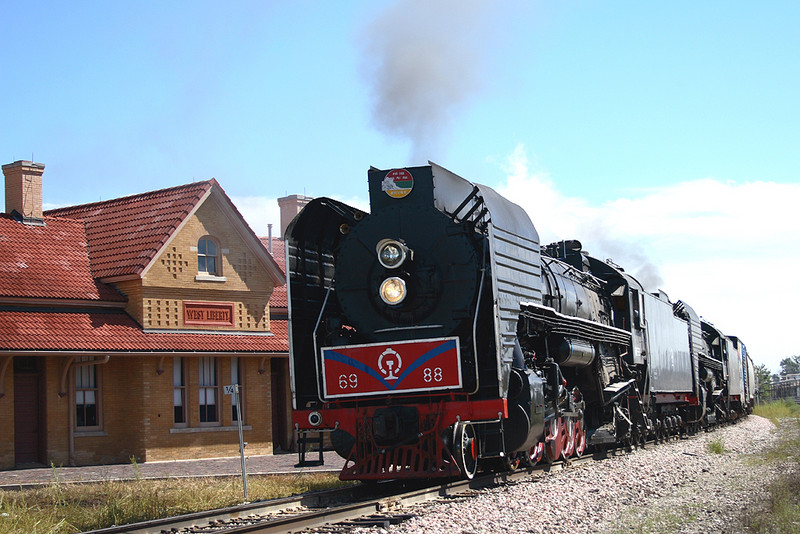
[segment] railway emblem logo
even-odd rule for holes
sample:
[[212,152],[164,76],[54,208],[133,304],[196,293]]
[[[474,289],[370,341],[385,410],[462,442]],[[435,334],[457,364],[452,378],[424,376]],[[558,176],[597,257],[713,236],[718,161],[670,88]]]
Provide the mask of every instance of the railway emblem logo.
[[402,367],[402,359],[396,351],[388,347],[380,356],[378,360],[378,366],[380,371],[386,380],[397,380],[398,376],[396,375]]
[[388,172],[381,185],[381,189],[393,198],[402,198],[406,196],[412,191],[414,183],[413,177],[410,172],[404,169],[396,169]]

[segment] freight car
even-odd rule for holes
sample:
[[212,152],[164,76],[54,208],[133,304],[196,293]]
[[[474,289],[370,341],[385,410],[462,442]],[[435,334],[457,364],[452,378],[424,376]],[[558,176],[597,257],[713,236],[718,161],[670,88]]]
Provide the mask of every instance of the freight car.
[[664,292],[650,293],[618,265],[589,256],[575,240],[541,246],[537,231],[525,211],[487,186],[474,184],[431,162],[428,166],[368,171],[370,214],[330,198],[313,199],[288,227],[285,234],[290,324],[290,357],[295,423],[302,455],[309,436],[327,434],[333,447],[346,460],[340,478],[364,480],[473,476],[481,465],[509,468],[583,454],[587,448],[626,444],[697,430],[747,414],[752,406],[752,363],[741,340],[726,336],[682,301],[672,303]]

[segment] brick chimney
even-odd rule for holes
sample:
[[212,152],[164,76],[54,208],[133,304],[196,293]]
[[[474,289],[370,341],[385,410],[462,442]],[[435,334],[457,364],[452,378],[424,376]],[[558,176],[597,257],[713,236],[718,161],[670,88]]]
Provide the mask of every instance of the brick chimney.
[[314,198],[302,195],[291,195],[286,197],[278,198],[278,202],[280,209],[280,215],[281,219],[280,224],[281,231],[279,236],[283,239],[286,229],[296,215],[300,213],[304,206]]
[[42,176],[46,165],[21,160],[2,166],[2,170],[5,177],[5,212],[11,214],[15,211],[25,224],[43,224]]

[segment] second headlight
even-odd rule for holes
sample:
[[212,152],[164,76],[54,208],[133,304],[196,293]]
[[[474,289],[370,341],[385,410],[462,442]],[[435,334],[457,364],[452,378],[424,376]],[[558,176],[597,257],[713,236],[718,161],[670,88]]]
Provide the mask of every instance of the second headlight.
[[407,292],[405,281],[401,278],[397,277],[390,277],[383,281],[380,287],[380,298],[387,304],[392,305],[396,305],[402,302],[406,298]]

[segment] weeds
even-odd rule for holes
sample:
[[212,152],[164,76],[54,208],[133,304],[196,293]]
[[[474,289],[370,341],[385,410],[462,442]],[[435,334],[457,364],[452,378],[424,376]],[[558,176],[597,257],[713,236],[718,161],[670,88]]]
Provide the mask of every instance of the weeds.
[[707,449],[710,453],[715,454],[724,454],[728,452],[724,445],[724,440],[721,438],[716,438],[707,444]]
[[136,458],[133,454],[130,458],[131,463],[133,467],[134,472],[135,480],[141,480],[141,474],[138,463]]
[[[57,480],[45,487],[17,492],[0,492],[0,534],[69,534],[89,530],[235,505],[241,503],[241,484],[237,477],[222,479],[185,479],[110,481],[93,484],[65,484]],[[250,500],[263,500],[289,496],[309,491],[343,486],[335,474],[315,473],[311,474],[276,476],[251,476],[249,480]]]
[[756,406],[754,410],[755,414],[769,419],[777,426],[782,419],[789,418],[796,418],[800,417],[800,405],[788,399],[780,400]]

